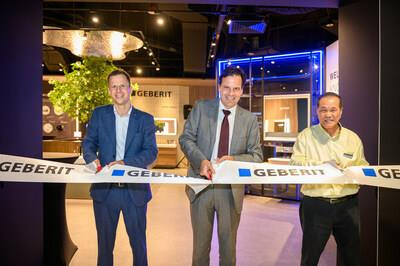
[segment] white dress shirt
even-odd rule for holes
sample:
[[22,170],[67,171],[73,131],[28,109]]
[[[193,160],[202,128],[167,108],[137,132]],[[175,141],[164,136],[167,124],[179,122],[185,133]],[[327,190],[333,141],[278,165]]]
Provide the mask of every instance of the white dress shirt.
[[229,109],[225,107],[221,101],[221,99],[219,103],[218,114],[217,125],[216,136],[212,154],[211,161],[213,163],[215,163],[218,155],[218,150],[220,137],[221,125],[224,118],[224,115],[223,110],[228,110],[232,113],[228,116],[229,128],[229,144],[228,149],[229,153],[228,156],[230,153],[230,149],[234,126],[234,123],[237,105]]

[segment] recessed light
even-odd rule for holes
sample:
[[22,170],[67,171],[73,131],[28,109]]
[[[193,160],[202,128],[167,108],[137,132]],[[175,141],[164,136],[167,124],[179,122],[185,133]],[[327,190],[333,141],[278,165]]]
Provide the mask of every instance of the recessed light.
[[226,23],[228,24],[226,25],[230,25],[232,21],[231,19],[228,19]]
[[153,64],[151,65],[155,65],[155,62],[154,61],[150,62]]
[[164,19],[162,17],[158,17],[156,21],[159,26],[160,24],[160,26],[164,25]]
[[142,74],[142,69],[141,68],[137,68],[136,71],[137,74]]
[[156,71],[160,71],[160,68],[158,67],[156,67]]
[[92,17],[92,22],[97,23],[99,23],[99,17],[95,16]]
[[150,51],[148,55],[151,56],[153,55],[152,51]]

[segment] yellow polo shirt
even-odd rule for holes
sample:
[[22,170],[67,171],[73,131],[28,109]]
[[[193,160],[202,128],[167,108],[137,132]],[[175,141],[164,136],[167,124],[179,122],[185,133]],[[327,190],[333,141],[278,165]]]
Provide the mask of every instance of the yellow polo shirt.
[[[335,161],[339,168],[344,169],[351,166],[359,166],[368,165],[364,155],[363,146],[361,141],[357,134],[352,131],[340,126],[340,131],[336,136],[332,137],[326,132],[320,124],[307,128],[301,132],[299,134],[293,148],[293,152],[290,163],[292,165],[306,166],[319,165],[327,161]],[[320,197],[335,198],[350,195],[357,193],[359,189],[359,185],[349,184],[344,185],[336,184],[303,184],[301,190],[304,195],[314,197]]]

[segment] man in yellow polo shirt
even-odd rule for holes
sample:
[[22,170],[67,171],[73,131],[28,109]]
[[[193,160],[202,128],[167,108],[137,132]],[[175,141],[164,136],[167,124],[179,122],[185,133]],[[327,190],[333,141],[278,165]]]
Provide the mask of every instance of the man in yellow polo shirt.
[[[300,219],[303,232],[301,266],[309,266],[318,265],[319,258],[331,234],[334,235],[343,265],[360,265],[360,220],[357,194],[360,186],[352,184],[345,185],[325,184],[318,185],[304,184],[301,191],[304,196],[300,206]],[[317,106],[317,112],[320,123],[304,130],[299,134],[293,149],[291,160],[291,165],[318,165],[328,161],[341,169],[353,166],[369,165],[364,156],[363,145],[357,134],[341,126],[339,122],[343,110],[342,101],[339,95],[329,92],[319,98]]]

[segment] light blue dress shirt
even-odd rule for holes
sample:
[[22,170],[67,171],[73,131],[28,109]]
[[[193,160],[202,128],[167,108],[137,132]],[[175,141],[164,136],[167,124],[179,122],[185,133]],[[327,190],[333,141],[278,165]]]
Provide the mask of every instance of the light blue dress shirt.
[[129,120],[132,109],[132,105],[130,108],[127,114],[123,116],[121,116],[120,117],[114,105],[115,122],[116,128],[116,161],[124,159],[125,149],[126,140],[129,123]]

